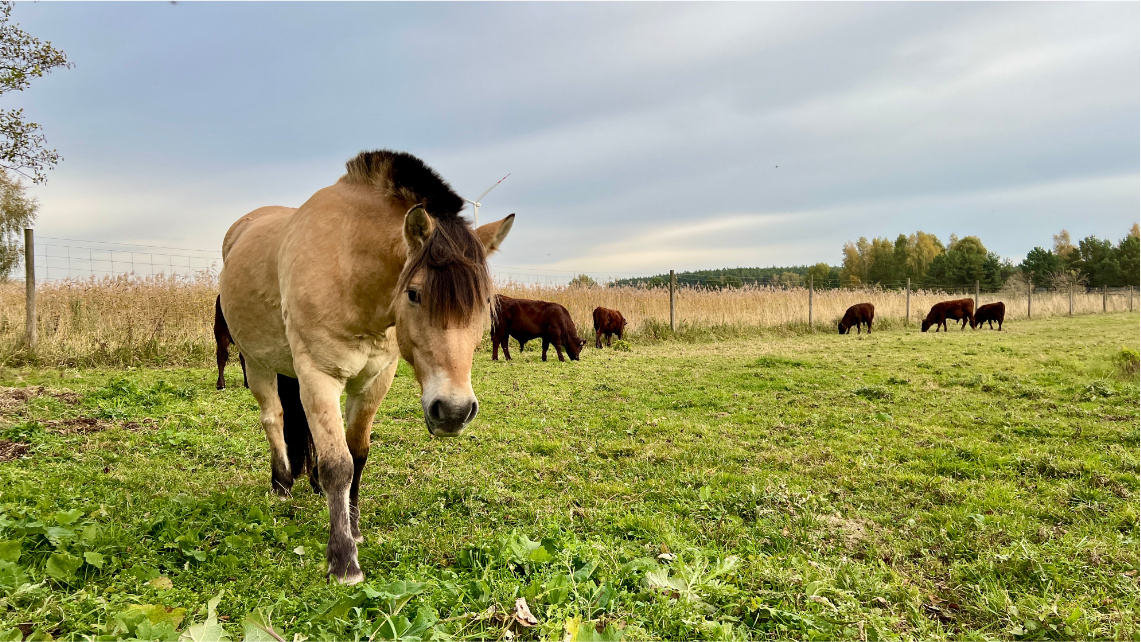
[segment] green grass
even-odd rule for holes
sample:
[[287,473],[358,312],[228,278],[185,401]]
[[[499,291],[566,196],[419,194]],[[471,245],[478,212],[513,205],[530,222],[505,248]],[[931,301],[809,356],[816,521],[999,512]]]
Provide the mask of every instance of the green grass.
[[[289,503],[270,498],[268,461],[254,403],[234,363],[224,393],[213,390],[214,373],[205,369],[70,370],[24,369],[0,371],[0,386],[47,388],[25,401],[0,392],[0,437],[30,447],[25,458],[0,464],[0,637],[200,637],[214,623],[241,640],[244,616],[255,611],[286,638],[502,638],[517,597],[524,597],[540,624],[511,630],[524,639],[711,638],[894,639],[1138,638],[1139,391],[1135,357],[1139,339],[1136,314],[1008,323],[1005,330],[921,334],[914,328],[843,337],[831,332],[633,345],[630,351],[586,349],[581,362],[541,362],[534,347],[508,363],[478,354],[473,377],[482,412],[462,438],[432,440],[423,426],[415,383],[404,364],[377,419],[361,497],[363,587],[326,585],[322,561],[328,511],[303,482]],[[220,594],[215,621],[206,602]]]

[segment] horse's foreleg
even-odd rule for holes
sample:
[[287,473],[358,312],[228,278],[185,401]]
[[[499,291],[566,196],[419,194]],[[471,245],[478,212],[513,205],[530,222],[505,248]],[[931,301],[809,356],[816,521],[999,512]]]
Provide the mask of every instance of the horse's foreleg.
[[230,355],[229,347],[232,341],[228,333],[224,333],[220,334],[216,332],[216,356],[218,371],[218,377],[216,383],[216,389],[220,390],[225,388],[224,371]]
[[350,384],[346,404],[347,423],[346,438],[354,469],[349,494],[350,529],[354,542],[361,543],[364,539],[359,526],[359,490],[362,473],[369,453],[372,424],[379,406],[392,384],[398,364],[394,361],[392,365],[358,390],[356,386]]
[[278,395],[276,373],[251,365],[247,372],[251,391],[260,408],[260,421],[270,446],[271,466],[271,490],[284,498],[290,496],[293,478],[284,437],[284,423],[282,403]]
[[348,446],[340,408],[340,396],[345,387],[343,382],[324,373],[312,364],[295,357],[301,400],[308,420],[316,455],[320,484],[326,495],[330,517],[330,533],[326,550],[327,574],[346,584],[356,584],[364,579],[357,558],[357,549],[350,528],[349,496],[354,474],[353,458]]

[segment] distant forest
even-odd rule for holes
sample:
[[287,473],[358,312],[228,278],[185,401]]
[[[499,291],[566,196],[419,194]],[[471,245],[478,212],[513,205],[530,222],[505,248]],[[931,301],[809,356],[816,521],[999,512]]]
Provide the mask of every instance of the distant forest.
[[[951,237],[945,246],[935,235],[919,231],[910,235],[901,234],[893,241],[885,237],[847,242],[842,249],[843,262],[839,267],[823,263],[793,267],[735,268],[681,272],[676,275],[679,285],[719,289],[751,286],[797,287],[808,285],[810,277],[817,288],[875,286],[899,289],[910,279],[913,288],[938,287],[973,287],[977,281],[983,290],[995,290],[1011,284],[1025,284],[1029,280],[1038,288],[1065,288],[1071,284],[1089,287],[1120,287],[1141,285],[1141,226],[1135,223],[1126,236],[1116,243],[1090,235],[1073,245],[1068,230],[1054,234],[1052,248],[1034,247],[1022,262],[1015,264],[988,250],[977,236]],[[666,274],[615,280],[611,286],[667,286],[670,276]],[[583,275],[571,282],[588,284],[594,282]]]

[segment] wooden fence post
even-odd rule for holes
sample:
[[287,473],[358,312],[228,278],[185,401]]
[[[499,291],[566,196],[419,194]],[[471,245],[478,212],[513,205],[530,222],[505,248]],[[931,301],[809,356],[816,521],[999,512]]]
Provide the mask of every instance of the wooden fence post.
[[814,331],[813,320],[813,308],[814,286],[814,278],[810,274],[808,305],[808,322],[810,331]]
[[1103,313],[1108,311],[1107,310],[1107,286],[1103,286]]
[[910,325],[910,290],[911,280],[909,276],[906,281],[906,293],[905,316],[905,325]]
[[975,289],[974,300],[975,310],[977,311],[979,304],[979,282],[980,281],[976,280],[975,285]]
[[676,332],[676,278],[675,271],[671,269],[670,274],[669,295],[670,293],[670,324],[671,332]]
[[1073,316],[1073,285],[1072,279],[1069,285],[1069,316]]
[[26,301],[26,315],[25,342],[29,351],[34,351],[37,343],[37,326],[36,295],[34,260],[34,249],[33,230],[25,227],[24,234]]
[[1032,277],[1033,273],[1031,272],[1028,279],[1027,290],[1027,318],[1030,319],[1031,317],[1031,299],[1033,284]]
[[1128,285],[1129,291],[1129,311],[1132,312],[1133,310],[1133,289],[1132,285]]

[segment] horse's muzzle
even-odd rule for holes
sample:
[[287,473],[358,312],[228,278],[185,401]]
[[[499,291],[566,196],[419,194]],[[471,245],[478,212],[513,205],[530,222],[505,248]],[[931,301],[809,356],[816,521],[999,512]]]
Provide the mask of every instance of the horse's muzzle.
[[475,397],[455,400],[439,398],[430,401],[422,400],[426,425],[430,434],[439,437],[457,436],[478,414],[479,404]]

